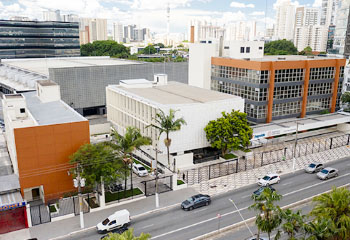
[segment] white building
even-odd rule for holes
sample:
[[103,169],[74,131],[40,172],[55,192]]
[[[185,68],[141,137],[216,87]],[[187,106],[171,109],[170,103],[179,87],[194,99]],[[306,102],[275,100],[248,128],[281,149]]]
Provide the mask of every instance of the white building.
[[224,28],[213,23],[198,19],[191,19],[189,25],[189,32],[188,36],[191,36],[191,26],[195,27],[194,28],[194,40],[195,42],[210,39],[219,39],[219,38],[224,36],[225,34],[225,28]]
[[322,52],[326,51],[327,46],[328,34],[328,26],[320,25],[320,12],[318,8],[304,7],[300,7],[296,9],[295,21],[294,44],[300,52],[305,48],[309,46],[311,47],[313,51],[317,51]]
[[46,10],[48,11],[43,11],[43,20],[46,21],[62,21],[60,13],[60,10],[54,10],[56,11],[50,10]]
[[107,19],[95,18],[81,18],[80,21],[80,27],[81,31],[85,33],[84,40],[86,41],[84,42],[80,39],[81,44],[84,44],[89,42],[91,43],[98,40],[106,40],[108,39],[107,32]]
[[119,42],[117,43],[123,42],[123,34],[124,34],[123,32],[124,28],[122,24],[117,22],[115,23],[113,23],[113,37],[114,41]]
[[74,14],[65,14],[67,15],[62,15],[61,17],[62,21],[67,22],[80,22],[80,19],[78,15]]
[[341,0],[322,0],[321,15],[320,24],[323,25],[329,26],[331,25],[335,25],[336,23],[336,16],[338,5]]
[[213,39],[215,40],[209,40],[205,42],[201,41],[201,43],[194,43],[189,45],[189,79],[188,85],[194,86],[206,89],[211,89],[211,57],[222,57],[247,59],[254,58],[262,58],[264,54],[264,41],[223,41],[221,44],[220,41]]
[[350,7],[350,0],[339,0],[339,3],[338,8],[336,14],[337,15],[336,22],[333,47],[335,53],[338,54],[343,54],[349,56],[350,54],[350,39],[349,35],[350,25],[348,19],[349,21]]
[[[106,88],[107,104],[107,119],[112,123],[119,134],[124,134],[126,127],[130,126],[134,126],[140,129],[142,135],[151,137],[153,146],[158,143],[158,149],[162,152],[157,159],[166,165],[166,148],[164,144],[165,134],[161,135],[158,142],[158,130],[148,126],[155,123],[156,114],[160,109],[167,114],[171,108],[178,111],[176,113],[176,118],[183,117],[187,124],[181,127],[181,130],[170,134],[172,141],[170,148],[171,158],[171,164],[176,157],[176,169],[193,165],[193,154],[192,150],[204,148],[210,146],[206,139],[204,128],[210,120],[214,120],[221,116],[221,112],[225,111],[231,113],[232,109],[243,111],[244,100],[239,97],[173,82],[167,82],[167,76],[163,74],[155,75],[155,81],[153,82],[143,79],[126,80],[120,81],[120,85],[110,85]],[[154,151],[149,150],[148,153],[154,156]]]
[[247,21],[249,22],[243,21],[233,23],[229,24],[226,28],[225,36],[225,40],[232,40],[247,41],[251,41],[256,40],[256,22],[254,21]]
[[293,33],[295,18],[295,7],[291,2],[290,0],[284,0],[277,6],[276,21],[275,36],[279,39],[293,40]]

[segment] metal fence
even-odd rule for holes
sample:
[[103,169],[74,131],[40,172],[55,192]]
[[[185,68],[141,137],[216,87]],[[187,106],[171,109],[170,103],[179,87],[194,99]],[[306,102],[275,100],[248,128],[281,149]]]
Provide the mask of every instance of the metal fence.
[[33,226],[45,223],[51,222],[51,218],[48,206],[44,204],[42,204],[38,205],[30,206],[30,211],[32,223]]
[[[172,183],[172,176],[166,176],[164,177],[158,177],[158,193],[169,192],[167,191],[172,191],[173,188]],[[144,188],[143,191],[146,196],[150,196],[155,194],[156,190],[156,180],[154,179],[150,180],[149,180],[141,182],[142,183]]]
[[327,138],[321,138],[316,141],[306,142],[299,142],[296,147],[292,144],[281,146],[280,148],[267,151],[255,152],[248,153],[246,156],[239,159],[230,160],[210,165],[187,170],[178,174],[178,179],[184,180],[189,185],[198,184],[204,181],[240,172],[249,170],[270,164],[292,159],[294,157],[299,157],[343,146],[349,145],[350,141],[350,134],[343,134],[345,135],[335,136]]

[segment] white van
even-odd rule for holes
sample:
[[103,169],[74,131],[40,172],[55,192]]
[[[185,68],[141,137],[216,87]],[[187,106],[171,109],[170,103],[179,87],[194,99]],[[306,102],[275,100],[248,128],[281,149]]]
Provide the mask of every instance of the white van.
[[101,222],[96,225],[98,233],[104,233],[123,226],[128,226],[130,223],[130,214],[128,210],[124,209],[119,211],[118,211],[111,215],[107,218]]

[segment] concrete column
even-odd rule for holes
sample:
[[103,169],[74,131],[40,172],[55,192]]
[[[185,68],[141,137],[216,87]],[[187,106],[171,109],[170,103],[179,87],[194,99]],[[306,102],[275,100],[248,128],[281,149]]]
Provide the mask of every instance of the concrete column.
[[101,193],[103,194],[99,195],[100,199],[99,198],[100,207],[105,207],[105,192],[104,183],[102,179],[101,180]]
[[30,209],[30,204],[26,204],[26,213],[28,226],[29,228],[32,227],[32,223]]

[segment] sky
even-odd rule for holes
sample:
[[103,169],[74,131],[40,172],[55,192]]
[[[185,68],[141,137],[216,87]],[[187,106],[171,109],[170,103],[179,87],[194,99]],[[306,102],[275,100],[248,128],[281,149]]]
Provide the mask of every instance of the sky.
[[[168,2],[170,6],[170,33],[187,33],[190,19],[196,18],[205,19],[210,22],[222,25],[242,20],[245,21],[253,20],[257,21],[258,30],[263,31],[266,22],[267,26],[272,25],[275,21],[275,5],[284,0],[184,0],[0,0],[0,19],[8,19],[12,16],[24,16],[33,19],[42,20],[42,11],[49,10],[60,10],[62,14],[76,14],[82,17],[108,18],[109,26],[114,22],[120,22],[124,24],[135,24],[139,27],[143,27],[150,28],[151,32],[162,33],[166,33],[166,10]],[[290,0],[297,6],[309,6],[320,7],[322,0]]]

